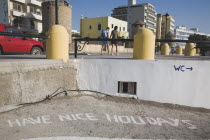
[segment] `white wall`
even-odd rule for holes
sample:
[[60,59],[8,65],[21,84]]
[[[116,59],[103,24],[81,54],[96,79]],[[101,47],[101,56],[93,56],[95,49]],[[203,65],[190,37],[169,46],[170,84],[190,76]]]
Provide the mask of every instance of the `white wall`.
[[[85,46],[82,51],[79,52],[88,53],[101,53],[101,47],[102,45],[93,44],[89,44]],[[120,46],[118,43],[118,52],[121,53],[133,53],[133,48],[125,48],[124,46]],[[110,44],[109,47],[110,53],[111,51],[112,46]],[[102,52],[106,54],[107,53],[108,53],[107,49],[106,51]],[[114,51],[115,54],[116,49],[114,48],[113,52]],[[83,44],[80,45],[83,46]]]
[[38,21],[37,26],[38,33],[41,33],[43,31],[42,27],[42,23],[40,21],[39,23]]
[[[183,105],[195,107],[202,107],[210,109],[210,78],[209,74],[210,66],[210,62],[206,61],[172,60],[149,61],[133,60],[122,60],[118,59],[114,60],[104,59],[80,59],[79,62],[78,76],[77,77],[79,89],[85,89],[94,90],[102,92],[113,95],[116,95],[118,87],[118,81],[128,81],[137,82],[137,95],[140,99],[159,102],[164,103],[170,103]],[[186,66],[181,68],[185,72],[180,71],[175,71],[174,65],[178,67],[183,65]],[[193,67],[193,70],[185,69]]]
[[8,11],[8,0],[1,0],[0,5],[0,24],[9,24]]

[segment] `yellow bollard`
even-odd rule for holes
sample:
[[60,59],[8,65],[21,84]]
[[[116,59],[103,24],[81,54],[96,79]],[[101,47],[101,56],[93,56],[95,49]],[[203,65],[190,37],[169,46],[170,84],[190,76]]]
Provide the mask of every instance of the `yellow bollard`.
[[69,58],[69,35],[67,31],[64,26],[58,25],[53,25],[49,31],[48,34],[50,38],[46,40],[46,51],[47,59],[61,59],[65,62],[67,62]]
[[185,56],[195,56],[196,52],[195,46],[194,43],[187,43],[186,47],[185,48]]
[[196,50],[196,54],[200,54],[200,49],[198,47]]
[[138,31],[134,37],[134,43],[133,58],[135,59],[150,60],[154,60],[155,50],[155,36],[152,31],[146,28],[142,28],[138,30]]
[[168,43],[164,43],[161,47],[161,55],[169,55],[170,52]]
[[183,54],[183,50],[182,46],[178,46],[176,49],[176,54],[178,55],[182,55]]

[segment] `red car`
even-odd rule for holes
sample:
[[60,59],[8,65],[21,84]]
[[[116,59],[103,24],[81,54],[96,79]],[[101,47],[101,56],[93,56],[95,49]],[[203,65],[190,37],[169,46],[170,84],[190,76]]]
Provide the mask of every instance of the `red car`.
[[[38,41],[25,37],[6,36],[0,35],[0,54],[13,53],[29,53],[35,55],[41,55],[44,50],[43,44],[39,41]],[[23,32],[15,27],[6,25],[0,24],[0,32],[15,33],[23,33]]]

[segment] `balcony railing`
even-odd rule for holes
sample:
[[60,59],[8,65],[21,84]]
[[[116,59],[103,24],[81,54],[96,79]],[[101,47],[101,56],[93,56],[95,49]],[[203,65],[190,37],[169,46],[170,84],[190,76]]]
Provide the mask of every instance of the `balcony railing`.
[[27,13],[27,17],[36,19],[37,20],[42,20],[42,15],[37,13]]
[[153,25],[147,24],[146,26],[150,28],[155,29],[155,26]]
[[11,11],[13,16],[22,17],[26,16],[26,13],[22,11],[14,10],[14,9]]
[[151,23],[156,23],[156,20],[154,20],[150,18],[147,17],[146,19],[149,21],[153,22]]
[[25,0],[11,0],[14,1],[22,3],[25,3],[27,1]]
[[157,17],[157,15],[151,12],[147,11],[148,14],[154,17]]
[[36,0],[27,0],[27,1],[28,4],[32,4],[38,6],[42,7],[41,6],[41,2]]

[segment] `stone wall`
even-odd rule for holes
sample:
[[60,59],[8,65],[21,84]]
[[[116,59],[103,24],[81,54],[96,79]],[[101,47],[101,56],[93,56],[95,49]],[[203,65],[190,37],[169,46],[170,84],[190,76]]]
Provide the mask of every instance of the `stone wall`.
[[[70,5],[66,5],[61,2],[59,4],[59,13],[58,17],[59,15],[58,21],[59,19],[59,24],[65,27],[67,30],[70,36],[69,42],[70,41],[71,43],[71,38],[72,22],[72,6]],[[55,9],[54,2],[43,2],[42,5],[42,16],[44,20],[43,21],[43,31],[46,32],[50,29],[51,26],[55,24]]]

